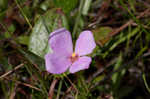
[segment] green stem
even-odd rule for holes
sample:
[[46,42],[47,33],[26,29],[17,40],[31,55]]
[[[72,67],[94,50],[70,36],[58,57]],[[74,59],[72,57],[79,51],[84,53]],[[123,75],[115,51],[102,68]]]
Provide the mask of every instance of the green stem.
[[25,19],[27,22],[30,28],[31,29],[32,29],[32,25],[31,25],[29,20],[23,11],[19,4],[17,0],[14,1],[16,2],[17,6]]
[[150,94],[150,88],[148,86],[145,75],[143,72],[142,77],[144,81],[144,85],[145,83],[146,88]]
[[80,4],[77,17],[76,16],[76,21],[74,26],[72,36],[73,34],[73,38],[75,38],[75,34],[76,34],[79,22],[81,15],[82,9],[84,4],[84,0],[80,0]]
[[59,99],[60,93],[62,87],[62,83],[63,79],[61,79],[59,83],[58,92],[56,98],[57,99]]

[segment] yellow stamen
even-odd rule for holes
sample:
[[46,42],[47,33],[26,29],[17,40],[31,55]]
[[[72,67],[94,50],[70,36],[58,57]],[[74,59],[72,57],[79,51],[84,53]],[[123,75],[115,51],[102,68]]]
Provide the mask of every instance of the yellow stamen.
[[70,61],[73,63],[78,60],[79,56],[75,53],[72,53],[71,58],[70,56]]
[[74,53],[72,53],[72,57],[75,57],[77,55]]

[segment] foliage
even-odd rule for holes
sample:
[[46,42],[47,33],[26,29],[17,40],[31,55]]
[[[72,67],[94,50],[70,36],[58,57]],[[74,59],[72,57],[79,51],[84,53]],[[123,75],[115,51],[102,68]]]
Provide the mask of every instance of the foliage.
[[[66,99],[131,99],[149,99],[150,95],[149,80],[150,82],[150,66],[149,68],[150,60],[149,61],[150,53],[150,14],[150,2],[147,0],[0,0],[0,95],[0,99]],[[60,75],[56,75],[50,74],[46,71],[44,57],[46,53],[53,53],[48,43],[48,39],[51,32],[62,27],[64,27],[72,33],[73,43],[75,42],[80,32],[84,30],[90,30],[93,32],[95,40],[97,44],[95,51],[90,55],[92,58],[92,62],[89,69],[72,74],[66,72]]]

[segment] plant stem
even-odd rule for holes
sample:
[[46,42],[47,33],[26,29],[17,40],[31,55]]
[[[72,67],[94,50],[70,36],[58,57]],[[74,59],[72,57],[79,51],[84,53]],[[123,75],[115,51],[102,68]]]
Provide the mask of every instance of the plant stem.
[[32,28],[32,26],[29,20],[23,11],[19,4],[17,0],[15,0],[15,1],[17,5],[17,6],[25,19],[27,22],[30,28],[31,30]]
[[144,85],[145,83],[146,88],[150,94],[150,88],[148,86],[145,75],[143,72],[142,77],[144,81]]
[[62,87],[62,83],[63,79],[61,79],[59,83],[58,92],[56,98],[57,99],[59,99],[60,93]]
[[80,0],[80,4],[77,17],[76,16],[76,21],[73,29],[73,33],[72,34],[73,38],[75,38],[75,34],[76,34],[79,22],[81,15],[82,9],[84,4],[84,0]]

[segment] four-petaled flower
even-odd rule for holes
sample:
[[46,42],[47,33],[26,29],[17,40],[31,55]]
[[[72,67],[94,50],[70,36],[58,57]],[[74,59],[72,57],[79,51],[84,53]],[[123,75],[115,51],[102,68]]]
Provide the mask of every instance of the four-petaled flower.
[[72,40],[70,32],[65,29],[66,28],[62,28],[55,31],[50,34],[49,42],[51,49],[52,47],[53,53],[49,53],[45,55],[46,70],[50,73],[56,74],[60,74],[64,72],[65,72],[68,68],[70,73],[74,73],[81,70],[88,69],[90,64],[92,60],[91,57],[85,56],[86,55],[90,54],[96,46],[93,36],[92,32],[87,30],[82,32],[81,33],[78,38],[76,42],[75,48],[73,52],[73,47]]

